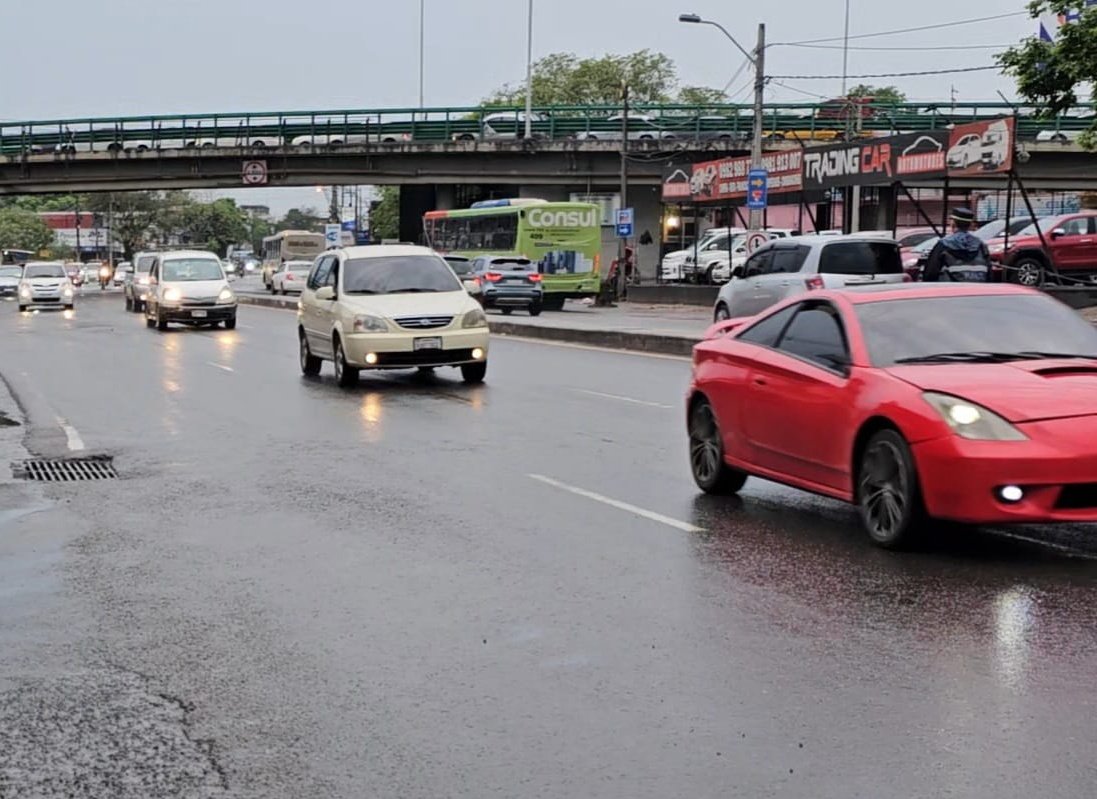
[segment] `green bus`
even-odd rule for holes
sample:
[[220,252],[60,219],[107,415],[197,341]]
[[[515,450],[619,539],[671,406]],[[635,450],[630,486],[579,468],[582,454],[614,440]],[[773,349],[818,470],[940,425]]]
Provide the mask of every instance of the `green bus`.
[[425,237],[429,246],[444,255],[459,255],[471,258],[486,254],[527,258],[538,264],[544,290],[544,309],[562,310],[565,299],[597,297],[601,286],[601,208],[589,203],[555,202],[533,199],[479,201],[468,209],[427,212],[423,220]]

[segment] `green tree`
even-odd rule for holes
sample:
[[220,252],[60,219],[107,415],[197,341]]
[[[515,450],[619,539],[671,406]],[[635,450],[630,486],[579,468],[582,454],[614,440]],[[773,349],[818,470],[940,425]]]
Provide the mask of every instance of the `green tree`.
[[394,186],[382,186],[380,190],[380,197],[376,204],[371,206],[370,217],[369,221],[372,239],[377,242],[386,239],[395,239],[399,237],[399,201],[400,195],[399,188]]
[[36,252],[48,248],[54,240],[54,233],[34,212],[18,208],[0,208],[0,249],[22,249]]
[[[657,103],[671,101],[677,86],[677,72],[674,62],[664,54],[644,50],[626,55],[608,54],[600,57],[581,59],[570,53],[556,53],[543,57],[533,65],[532,96],[534,105],[620,104],[623,85],[628,85],[631,101],[637,103]],[[491,95],[486,102],[492,105],[518,106],[525,101],[525,84],[520,83],[504,86]]]
[[705,107],[709,107],[727,103],[727,97],[724,91],[707,87],[683,86],[678,92],[676,102],[683,104]]
[[274,226],[279,230],[299,230],[313,232],[322,232],[326,217],[310,207],[288,209],[286,215]]
[[25,195],[10,197],[0,197],[0,208],[6,207],[17,208],[38,213],[43,212],[74,211],[78,208],[82,210],[86,209],[88,202],[88,197],[84,195],[68,194],[58,195]]
[[898,104],[907,102],[907,95],[895,86],[875,86],[864,84],[860,84],[847,91],[847,97],[852,98],[873,97],[876,103],[887,104]]
[[176,219],[180,206],[189,202],[189,197],[181,192],[166,192],[137,191],[117,193],[90,195],[85,209],[101,216],[104,221],[111,217],[113,224],[113,238],[123,245],[126,259],[131,259],[135,252],[153,242],[166,240],[176,225]]
[[180,236],[188,245],[207,249],[223,257],[229,245],[240,243],[248,240],[249,230],[247,217],[236,205],[234,199],[224,198],[210,203],[192,203],[182,209],[180,217]]
[[[1034,0],[1027,5],[1030,15],[1035,19],[1045,14],[1078,14],[1078,18],[1064,25],[1059,30],[1053,43],[1033,37],[999,54],[998,60],[1005,71],[1016,79],[1018,91],[1028,102],[1040,105],[1045,116],[1054,116],[1077,105],[1080,92],[1092,97],[1097,88],[1097,6],[1090,6],[1078,11],[1080,0]],[[1088,149],[1097,149],[1097,122],[1080,139],[1081,144]]]

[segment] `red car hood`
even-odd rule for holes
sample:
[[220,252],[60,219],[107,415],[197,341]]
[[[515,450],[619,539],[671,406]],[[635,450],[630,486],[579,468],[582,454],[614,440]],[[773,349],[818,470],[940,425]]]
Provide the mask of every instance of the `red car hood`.
[[1020,422],[1097,415],[1097,360],[1058,359],[1035,361],[1022,361],[1003,364],[942,364],[897,366],[887,369],[888,373],[925,391],[933,391],[965,399],[992,410],[1011,422]]

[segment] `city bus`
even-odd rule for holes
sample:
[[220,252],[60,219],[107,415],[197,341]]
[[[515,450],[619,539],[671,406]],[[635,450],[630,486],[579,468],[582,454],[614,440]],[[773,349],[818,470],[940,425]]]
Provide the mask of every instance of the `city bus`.
[[27,262],[35,257],[35,253],[31,251],[12,249],[4,249],[0,251],[0,264],[5,265],[25,265]]
[[284,261],[311,261],[324,252],[326,247],[324,234],[304,231],[287,230],[263,239],[262,246],[262,278],[264,284],[269,290],[273,274]]
[[468,209],[427,212],[423,220],[425,236],[429,246],[445,255],[459,255],[472,258],[484,254],[524,257],[538,264],[544,290],[544,309],[561,311],[565,299],[598,296],[601,283],[601,209],[596,205],[587,203],[555,202],[533,199],[479,201]]

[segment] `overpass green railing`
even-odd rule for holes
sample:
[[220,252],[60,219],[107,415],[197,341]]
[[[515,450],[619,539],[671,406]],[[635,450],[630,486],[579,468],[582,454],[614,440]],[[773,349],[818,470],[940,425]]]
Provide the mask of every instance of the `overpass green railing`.
[[[471,106],[467,107],[222,113],[41,120],[0,122],[0,155],[10,157],[88,152],[135,152],[201,148],[236,148],[251,151],[275,148],[330,148],[345,145],[389,146],[410,143],[437,143],[518,138],[524,136],[524,111],[519,108]],[[825,141],[848,136],[848,131],[892,133],[923,130],[1017,113],[1019,138],[1067,138],[1089,128],[1094,119],[1092,106],[1047,118],[1037,106],[1014,107],[1001,103],[948,103],[854,104],[834,102],[766,104],[763,127],[768,138]],[[752,133],[753,111],[748,105],[711,105],[661,104],[630,107],[629,140],[652,140],[665,143],[699,141],[747,141]],[[535,106],[531,128],[537,140],[620,140],[622,107],[613,105]]]

